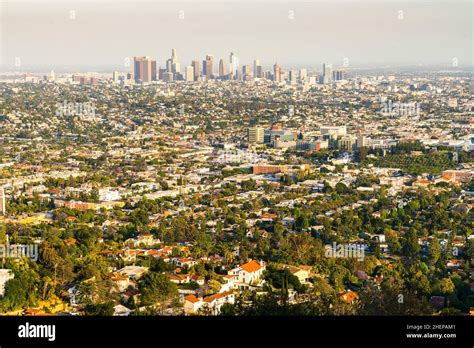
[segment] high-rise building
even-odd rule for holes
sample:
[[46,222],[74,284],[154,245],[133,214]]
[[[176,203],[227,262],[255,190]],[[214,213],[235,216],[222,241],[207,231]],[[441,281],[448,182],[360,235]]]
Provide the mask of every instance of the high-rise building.
[[205,66],[205,72],[203,72],[208,80],[212,78],[213,76],[213,64],[214,56],[209,54],[208,54],[205,61],[203,61],[203,69]]
[[263,143],[264,141],[264,129],[260,127],[252,127],[248,128],[248,142],[251,143]]
[[295,85],[297,82],[297,71],[295,70],[290,70],[289,73],[289,79],[288,79],[290,84],[293,85]]
[[164,75],[167,71],[167,69],[165,68],[160,68],[158,71],[158,79],[160,80],[164,80]]
[[202,62],[202,76],[205,77],[207,76],[207,62],[208,61],[204,60]]
[[172,66],[172,72],[175,74],[179,74],[181,73],[180,64],[179,62],[174,62]]
[[[134,77],[136,82],[149,82],[156,79],[156,61],[152,60],[147,55],[143,57],[134,57]],[[154,76],[152,75],[154,70]]]
[[2,187],[0,187],[0,215],[5,215],[6,213],[6,202],[4,188]]
[[166,71],[168,72],[172,72],[173,70],[173,64],[172,59],[168,59],[166,62]]
[[167,64],[167,68],[168,72],[171,72],[176,75],[176,74],[180,74],[181,70],[180,67],[180,63],[178,62],[178,58],[175,47],[172,50],[172,54],[170,59],[168,59]]
[[153,60],[151,62],[151,71],[152,81],[156,81],[157,79],[157,71],[156,62],[157,61]]
[[334,70],[333,73],[333,80],[335,81],[339,81],[344,80],[344,71],[342,70]]
[[333,75],[332,72],[332,65],[330,64],[325,63],[324,65],[323,63],[323,70],[322,83],[326,84],[332,82]]
[[283,74],[282,69],[276,62],[273,68],[274,72],[274,81],[278,83],[282,82],[282,76]]
[[219,76],[220,78],[224,78],[227,75],[226,66],[224,63],[223,59],[220,59],[219,64]]
[[244,81],[250,81],[252,78],[252,74],[250,65],[244,65],[242,68],[242,77]]
[[118,83],[120,79],[120,73],[116,71],[114,71],[113,74],[113,81],[114,83]]
[[194,70],[193,66],[187,66],[185,72],[185,80],[188,82],[194,81]]
[[261,78],[263,77],[262,72],[262,67],[259,60],[257,59],[258,60],[254,60],[254,64],[253,68],[254,78]]
[[239,74],[239,59],[233,52],[230,53],[229,62],[229,70],[230,78],[233,79],[237,79]]
[[200,65],[198,60],[194,60],[191,65],[193,66],[194,74],[194,79],[196,82],[199,78],[200,74]]
[[299,73],[299,77],[301,82],[305,82],[307,79],[307,69],[301,68],[303,69],[300,69]]

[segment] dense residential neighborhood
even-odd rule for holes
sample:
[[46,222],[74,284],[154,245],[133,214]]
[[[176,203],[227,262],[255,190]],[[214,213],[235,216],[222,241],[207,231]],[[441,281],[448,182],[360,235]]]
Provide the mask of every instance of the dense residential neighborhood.
[[[8,315],[346,315],[469,315],[474,309],[473,242],[474,170],[473,100],[467,77],[460,72],[407,73],[366,71],[330,81],[312,71],[295,80],[283,70],[281,82],[268,75],[249,80],[158,81],[143,83],[100,76],[90,84],[70,75],[50,77],[14,76],[0,81],[0,252],[0,311]],[[69,103],[93,103],[94,114],[67,113]]]

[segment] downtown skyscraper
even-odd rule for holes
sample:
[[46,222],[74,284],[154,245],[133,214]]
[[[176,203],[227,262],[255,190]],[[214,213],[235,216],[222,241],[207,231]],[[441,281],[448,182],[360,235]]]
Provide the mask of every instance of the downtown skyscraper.
[[274,76],[273,80],[278,83],[282,82],[283,78],[283,72],[281,66],[276,63],[275,64],[273,68],[274,68]]
[[171,58],[166,61],[166,68],[167,72],[173,74],[174,79],[176,80],[181,73],[180,65],[176,51],[177,50],[173,48]]
[[156,60],[152,60],[149,56],[143,56],[141,57],[134,57],[134,78],[136,82],[150,82],[156,80]]
[[197,81],[198,81],[201,72],[200,67],[199,60],[193,60],[191,64],[193,66],[194,76],[194,80]]
[[330,64],[325,63],[324,65],[323,63],[323,70],[322,81],[320,81],[324,84],[331,83],[333,79],[332,65]]
[[229,62],[229,73],[230,79],[237,79],[237,78],[239,74],[239,59],[233,52],[230,53]]
[[262,67],[259,60],[257,58],[255,61],[254,59],[253,70],[253,74],[254,78],[259,78],[263,77],[263,74]]
[[213,77],[213,66],[214,56],[210,54],[208,54],[203,62],[203,75],[206,76],[207,81]]
[[225,79],[227,76],[227,71],[226,66],[223,59],[220,59],[219,64],[219,76],[221,79]]

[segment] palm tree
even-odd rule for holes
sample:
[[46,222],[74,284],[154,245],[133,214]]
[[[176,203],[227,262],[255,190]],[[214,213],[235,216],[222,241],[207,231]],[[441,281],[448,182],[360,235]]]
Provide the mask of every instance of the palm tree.
[[230,250],[226,245],[224,252],[225,263],[227,266],[233,262],[234,260],[234,254],[232,250]]

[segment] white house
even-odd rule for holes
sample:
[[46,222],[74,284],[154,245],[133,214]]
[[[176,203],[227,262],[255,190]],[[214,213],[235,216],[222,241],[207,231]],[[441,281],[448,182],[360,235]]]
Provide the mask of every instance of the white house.
[[148,271],[149,267],[133,266],[126,266],[116,272],[123,275],[124,275],[131,279],[136,280],[138,280],[144,273]]
[[222,284],[220,289],[219,292],[227,292],[232,290],[235,288],[234,277],[235,276],[229,275],[220,276],[224,283]]
[[221,308],[226,302],[231,304],[235,303],[235,294],[231,291],[214,294],[205,298],[197,297],[194,295],[189,295],[184,298],[184,310],[187,315],[196,313],[200,310],[212,315],[217,315],[221,312]]
[[192,314],[197,312],[202,305],[202,297],[199,297],[199,298],[194,295],[189,295],[184,298],[184,308],[185,314]]
[[235,304],[235,294],[230,291],[228,292],[224,292],[215,294],[204,298],[203,301],[203,307],[202,305],[203,310],[213,315],[217,315],[221,312],[221,307],[226,303]]
[[114,285],[112,289],[110,290],[113,292],[118,292],[120,293],[126,290],[130,285],[130,279],[127,275],[115,272],[112,272],[109,276],[110,280],[112,281]]
[[142,234],[134,238],[126,239],[125,244],[128,245],[135,247],[140,247],[138,246],[143,245],[147,247],[150,247],[156,244],[160,244],[162,240],[158,239],[155,239],[152,234]]
[[229,275],[231,275],[234,277],[234,281],[238,286],[238,283],[249,285],[258,282],[262,275],[266,267],[263,261],[257,261],[253,260],[245,264],[233,269],[229,271]]

